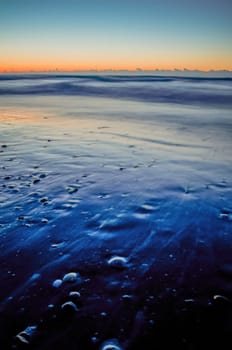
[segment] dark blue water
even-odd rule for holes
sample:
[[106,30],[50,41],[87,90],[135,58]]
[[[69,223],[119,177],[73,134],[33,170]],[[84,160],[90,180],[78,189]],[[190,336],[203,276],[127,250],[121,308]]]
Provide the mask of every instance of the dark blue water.
[[2,349],[142,349],[158,349],[176,346],[180,349],[203,349],[214,346],[223,349],[231,346],[232,310],[232,177],[231,148],[232,140],[231,91],[232,81],[228,79],[208,79],[112,76],[5,76],[0,78],[0,255],[1,277],[0,300],[0,341]]

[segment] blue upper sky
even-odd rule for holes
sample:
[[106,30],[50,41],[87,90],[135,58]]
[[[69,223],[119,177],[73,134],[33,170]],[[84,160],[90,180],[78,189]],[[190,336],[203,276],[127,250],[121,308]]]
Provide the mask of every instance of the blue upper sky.
[[232,0],[226,0],[184,0],[144,0],[140,1],[132,0],[86,0],[82,1],[78,0],[0,0],[0,70],[61,69],[102,69],[106,68],[121,69],[135,69],[139,67],[145,69],[169,69],[186,67],[192,69],[232,69]]

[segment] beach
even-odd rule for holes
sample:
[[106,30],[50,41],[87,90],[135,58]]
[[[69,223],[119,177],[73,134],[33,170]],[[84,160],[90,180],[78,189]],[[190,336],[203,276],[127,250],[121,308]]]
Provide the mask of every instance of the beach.
[[3,349],[85,349],[116,350],[159,349],[175,345],[180,349],[204,349],[213,345],[224,350],[227,343],[231,344],[232,318],[232,154],[232,78],[210,79],[140,76],[103,76],[45,75],[2,75],[0,81],[0,255],[1,277],[0,302],[0,338]]

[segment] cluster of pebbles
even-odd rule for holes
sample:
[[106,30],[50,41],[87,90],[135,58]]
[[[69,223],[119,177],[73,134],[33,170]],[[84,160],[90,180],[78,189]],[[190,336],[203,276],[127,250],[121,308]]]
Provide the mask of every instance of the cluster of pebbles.
[[[83,282],[83,278],[79,272],[72,271],[63,275],[62,278],[55,279],[52,283],[52,287],[58,291],[64,287],[64,291],[67,292],[65,297],[57,305],[51,304],[48,305],[46,313],[37,324],[30,325],[20,332],[14,337],[13,346],[14,349],[20,349],[27,345],[34,346],[32,345],[38,341],[52,324],[54,329],[57,323],[73,319],[78,313],[83,306],[83,301],[81,293],[79,291]],[[107,264],[109,267],[117,271],[122,271],[128,267],[128,262],[127,258],[120,256],[114,256],[108,259]],[[99,346],[99,350],[123,350],[117,339],[114,338],[103,341]],[[91,340],[93,344],[98,342],[97,336],[93,336]],[[39,274],[35,274],[36,276],[31,278],[34,280],[38,278]],[[102,317],[108,315],[103,311],[101,314]]]

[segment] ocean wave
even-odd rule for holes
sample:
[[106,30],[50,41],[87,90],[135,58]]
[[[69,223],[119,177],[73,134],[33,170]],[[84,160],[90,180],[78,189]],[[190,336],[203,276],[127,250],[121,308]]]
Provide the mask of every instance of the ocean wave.
[[232,106],[232,78],[198,78],[150,76],[106,75],[70,75],[66,74],[60,75],[46,74],[26,75],[5,75],[0,77],[0,95],[55,95],[88,96],[123,99],[148,102],[209,105]]

